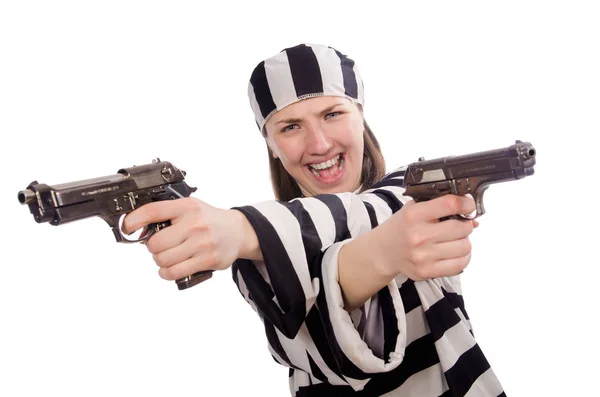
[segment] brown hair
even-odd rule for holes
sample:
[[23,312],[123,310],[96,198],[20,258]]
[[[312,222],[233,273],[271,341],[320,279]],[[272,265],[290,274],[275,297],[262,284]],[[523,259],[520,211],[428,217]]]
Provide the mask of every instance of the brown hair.
[[[362,170],[359,192],[367,189],[385,175],[386,170],[385,161],[378,141],[366,121],[363,121],[364,127],[364,148]],[[267,145],[272,186],[276,200],[288,201],[303,195],[295,179],[286,171],[281,162],[273,157],[271,150]]]

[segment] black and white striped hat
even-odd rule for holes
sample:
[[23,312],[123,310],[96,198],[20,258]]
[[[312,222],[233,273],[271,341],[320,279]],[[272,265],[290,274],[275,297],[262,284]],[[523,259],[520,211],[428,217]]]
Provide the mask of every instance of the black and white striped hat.
[[354,61],[332,47],[318,44],[302,44],[282,50],[274,56],[259,63],[254,70],[250,79],[248,91],[250,102],[259,130],[263,131],[263,126],[273,114],[291,104],[307,98],[318,96],[341,96],[361,105],[364,103],[364,87],[358,70]]

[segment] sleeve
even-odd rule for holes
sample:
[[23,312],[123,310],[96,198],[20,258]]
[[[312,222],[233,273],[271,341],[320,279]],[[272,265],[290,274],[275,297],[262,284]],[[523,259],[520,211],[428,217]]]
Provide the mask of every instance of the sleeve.
[[404,309],[397,286],[393,281],[368,300],[363,306],[350,313],[344,309],[342,296],[338,281],[337,261],[340,248],[360,235],[371,230],[401,208],[409,198],[403,195],[404,166],[390,173],[368,190],[360,194],[352,193],[325,194],[283,202],[269,201],[242,207],[233,207],[245,215],[256,231],[263,258],[262,263],[239,259],[232,266],[233,278],[242,296],[259,315],[265,326],[270,348],[276,361],[291,368],[301,369],[322,380],[335,384],[349,384],[359,390],[373,374],[388,371],[398,366],[404,354],[406,327]]

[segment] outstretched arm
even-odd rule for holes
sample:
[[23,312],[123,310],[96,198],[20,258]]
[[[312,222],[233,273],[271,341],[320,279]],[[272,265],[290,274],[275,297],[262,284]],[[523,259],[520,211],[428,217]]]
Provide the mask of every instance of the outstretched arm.
[[345,310],[338,278],[337,256],[340,248],[373,229],[401,208],[406,197],[401,197],[402,172],[389,174],[382,185],[362,194],[344,193],[301,198],[286,202],[269,201],[237,208],[249,222],[255,240],[233,266],[233,277],[242,295],[263,321],[271,352],[276,361],[286,366],[303,370],[316,382],[321,381],[349,385],[358,390],[376,373],[387,372],[398,366],[403,359],[406,331],[404,309],[397,286],[393,280],[380,288],[358,309],[351,312]]
[[[251,227],[245,226],[247,239],[253,243],[247,245],[234,266],[234,271],[240,270],[248,288],[254,296],[255,304],[263,310],[263,315],[270,320],[287,335],[295,335],[320,292],[319,286],[314,280],[320,280],[324,256],[329,248],[338,243],[353,243],[354,239],[372,230],[400,209],[409,198],[402,195],[404,168],[389,174],[370,190],[360,194],[349,193],[323,194],[305,198],[298,198],[288,202],[270,201],[234,208],[244,214]],[[362,287],[353,284],[343,287],[349,290]],[[328,260],[326,264],[337,269],[337,265]],[[262,253],[262,260],[255,260],[261,258],[256,252]],[[377,290],[385,287],[389,282],[380,286]],[[336,280],[334,288],[340,288]]]
[[[351,196],[346,199],[350,203],[360,198],[361,203],[354,202],[354,209],[364,207],[369,213],[369,221],[373,230],[359,232],[342,246],[337,257],[338,263],[339,282],[346,310],[351,311],[362,305],[372,296],[391,282],[395,276],[401,273],[414,280],[456,275],[466,267],[470,259],[470,245],[467,238],[473,229],[473,222],[466,222],[455,220],[439,224],[438,219],[455,214],[466,214],[475,210],[473,199],[465,197],[450,196],[417,205],[412,201],[408,201],[401,194],[402,171],[398,170],[389,175],[371,189],[355,197]],[[256,261],[263,261],[261,248],[254,228],[247,217],[241,217],[239,221],[245,237],[240,257]],[[361,222],[357,212],[350,210],[350,206],[346,206],[348,222]],[[337,239],[331,243],[339,243],[344,240]],[[362,221],[366,223],[367,219],[363,217]],[[380,213],[377,217],[376,207]],[[403,210],[395,214],[403,206]],[[260,228],[260,222],[255,222]]]

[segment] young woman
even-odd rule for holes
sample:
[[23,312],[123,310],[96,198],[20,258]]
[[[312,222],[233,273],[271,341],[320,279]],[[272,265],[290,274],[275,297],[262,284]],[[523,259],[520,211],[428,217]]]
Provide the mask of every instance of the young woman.
[[353,60],[329,46],[301,44],[284,50],[256,65],[249,83],[249,97],[256,121],[267,145],[275,200],[227,210],[216,208],[194,198],[147,204],[127,216],[124,222],[125,231],[137,230],[149,223],[170,219],[173,225],[152,236],[146,243],[164,278],[172,281],[200,270],[232,268],[233,278],[241,293],[263,323],[273,358],[290,369],[290,391],[293,396],[499,396],[505,393],[475,340],[463,301],[458,274],[469,264],[471,247],[468,237],[476,225],[476,221],[438,220],[448,215],[473,212],[475,205],[471,198],[448,195],[428,202],[415,203],[403,194],[404,166],[385,175],[385,164],[376,139],[363,117],[363,84]]

